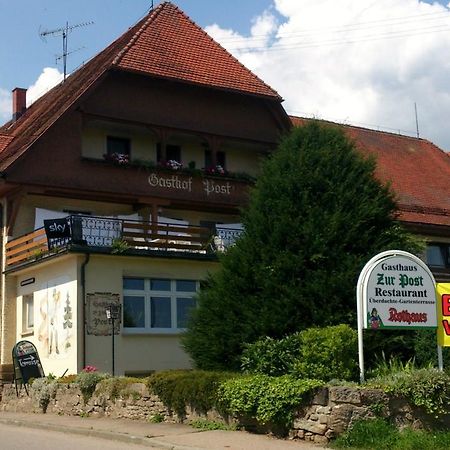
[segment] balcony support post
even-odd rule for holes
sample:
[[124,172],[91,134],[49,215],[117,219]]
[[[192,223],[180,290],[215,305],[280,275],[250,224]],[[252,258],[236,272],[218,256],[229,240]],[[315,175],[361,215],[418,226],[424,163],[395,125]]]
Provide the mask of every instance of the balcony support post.
[[211,166],[216,168],[217,164],[217,154],[220,149],[222,143],[220,138],[217,136],[208,136],[207,139],[208,145],[211,151]]
[[158,231],[158,205],[155,203],[154,202],[151,206],[151,234],[153,235],[157,235]]

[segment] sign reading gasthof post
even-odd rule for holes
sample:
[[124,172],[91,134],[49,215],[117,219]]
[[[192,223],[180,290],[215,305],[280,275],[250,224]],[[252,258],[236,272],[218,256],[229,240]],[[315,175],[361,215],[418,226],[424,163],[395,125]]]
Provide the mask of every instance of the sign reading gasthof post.
[[364,328],[376,329],[389,328],[437,328],[437,307],[434,278],[426,265],[411,254],[414,259],[406,255],[393,254],[386,256],[372,265],[367,272],[364,285],[366,291],[363,305],[364,317]]
[[359,276],[357,287],[358,346],[359,352],[360,379],[364,382],[363,333],[363,329],[396,329],[401,328],[416,329],[437,328],[437,316],[436,283],[430,270],[424,262],[417,257],[407,252],[399,250],[389,250],[381,253],[373,257],[364,267]]
[[437,329],[438,344],[443,347],[446,346],[450,346],[450,283],[437,283],[436,289],[438,300],[438,331]]

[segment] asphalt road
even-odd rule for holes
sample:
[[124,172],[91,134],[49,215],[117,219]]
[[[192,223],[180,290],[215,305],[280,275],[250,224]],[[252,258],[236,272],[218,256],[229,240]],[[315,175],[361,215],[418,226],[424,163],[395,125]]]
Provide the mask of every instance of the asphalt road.
[[54,431],[33,429],[29,428],[0,424],[0,449],[4,450],[98,450],[107,449],[105,450],[144,449],[149,449],[149,447],[140,445],[121,442],[116,442],[95,437],[83,436]]

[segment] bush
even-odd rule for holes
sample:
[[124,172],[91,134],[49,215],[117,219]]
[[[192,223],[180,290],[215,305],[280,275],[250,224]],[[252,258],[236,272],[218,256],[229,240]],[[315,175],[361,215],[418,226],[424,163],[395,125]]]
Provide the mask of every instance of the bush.
[[358,373],[357,340],[357,332],[346,325],[339,325],[323,328],[310,328],[300,333],[301,341],[301,352],[298,360],[294,364],[293,374],[301,378],[313,378],[328,381],[332,379],[352,380],[356,378]]
[[231,373],[199,371],[178,370],[176,371],[166,371],[157,373],[150,376],[147,381],[149,390],[155,393],[167,407],[181,417],[185,416],[186,412],[185,407],[189,406],[199,413],[205,413],[212,408],[217,406],[217,390],[221,382],[237,375]]
[[310,326],[327,326],[339,323],[356,324],[355,288],[360,271],[371,256],[389,248],[396,248],[416,252],[421,250],[416,238],[404,231],[396,221],[396,206],[394,194],[375,178],[375,161],[362,156],[341,129],[309,120],[307,125],[292,130],[282,141],[276,151],[265,161],[242,218],[245,231],[233,247],[223,254],[220,268],[209,278],[207,287],[201,289],[198,295],[198,307],[193,310],[182,343],[198,368],[212,370],[234,370],[239,368],[244,343],[252,343],[265,336],[277,338],[300,331]]
[[356,378],[358,372],[357,365],[357,332],[346,325],[340,325],[321,328],[311,328],[278,340],[265,338],[246,346],[241,360],[243,371],[251,373],[257,373],[275,376],[290,373],[299,378],[309,378],[327,381],[338,378],[339,379],[351,380]]
[[59,378],[55,381],[60,384],[68,384],[75,383],[76,381],[77,375],[75,374],[70,374]]
[[84,402],[87,403],[92,396],[95,390],[98,383],[106,378],[110,375],[106,374],[93,371],[90,372],[82,371],[77,376],[75,381],[79,386],[83,396]]
[[115,377],[105,378],[101,380],[98,384],[97,389],[97,394],[103,394],[110,398],[110,399],[114,400],[120,397],[140,397],[140,394],[135,391],[130,390],[130,385],[138,383],[145,383],[145,380],[141,378],[127,377],[122,376],[120,377]]
[[31,386],[38,400],[39,406],[44,414],[45,413],[52,398],[55,398],[56,394],[57,387],[57,383],[53,377],[41,377],[43,378],[38,378],[33,381]]
[[299,357],[301,341],[299,332],[278,340],[268,337],[263,338],[251,344],[246,344],[241,359],[241,368],[245,373],[262,374],[273,376],[280,376],[291,372],[292,370],[294,361]]
[[394,373],[389,375],[373,379],[368,382],[368,386],[379,388],[384,390],[388,393],[399,397],[403,397],[407,399],[416,406],[424,408],[426,412],[435,416],[450,414],[450,376],[444,372],[441,372],[435,369],[420,369]]
[[[414,347],[415,359],[419,367],[426,367],[430,365],[437,366],[438,364],[437,355],[436,330],[419,330],[415,332],[414,341]],[[443,347],[443,359],[444,367],[450,367],[450,347]]]
[[261,425],[270,424],[281,426],[284,430],[288,429],[293,420],[295,410],[301,405],[316,388],[320,387],[323,383],[317,380],[297,380],[288,375],[280,377],[272,377],[264,375],[248,375],[223,381],[218,392],[220,404],[222,409],[232,415],[256,419]]

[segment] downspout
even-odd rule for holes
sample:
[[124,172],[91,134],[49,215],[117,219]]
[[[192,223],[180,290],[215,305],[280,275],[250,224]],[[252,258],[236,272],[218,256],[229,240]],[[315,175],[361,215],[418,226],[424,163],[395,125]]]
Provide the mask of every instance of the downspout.
[[0,340],[1,338],[0,347],[0,364],[5,364],[6,362],[5,354],[6,350],[5,337],[5,326],[4,326],[6,307],[6,287],[5,285],[6,277],[4,273],[6,265],[6,245],[8,236],[7,235],[7,203],[6,199],[2,199],[1,205],[2,211],[2,243],[1,266],[1,314],[0,323],[1,333]]
[[81,266],[81,281],[82,303],[83,307],[82,308],[82,312],[83,334],[82,341],[83,343],[82,348],[83,346],[82,355],[82,368],[86,367],[86,267],[89,262],[90,258],[90,253],[85,254],[85,259]]

